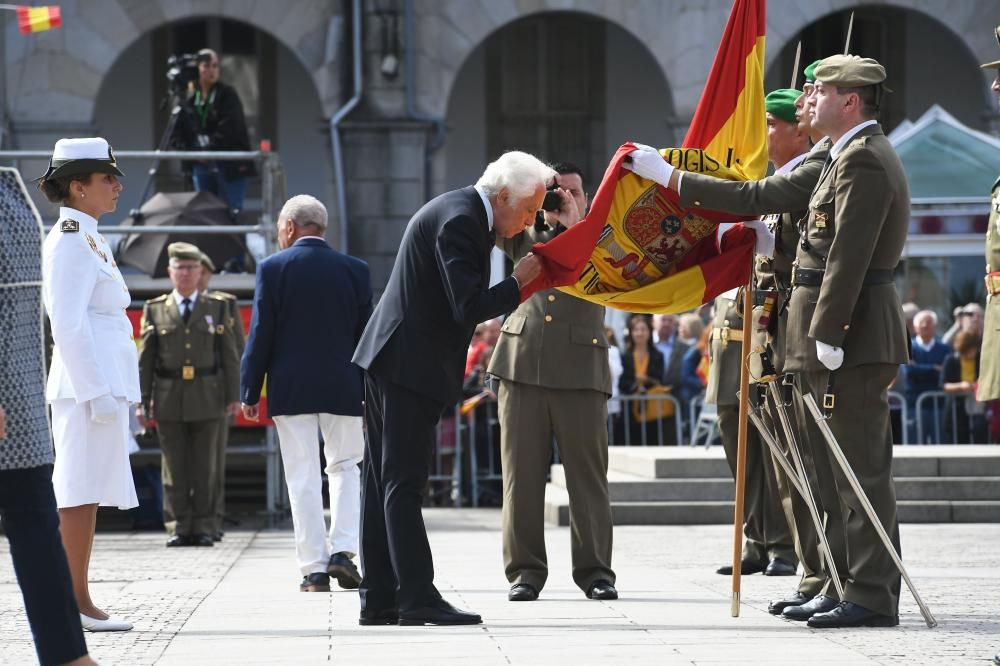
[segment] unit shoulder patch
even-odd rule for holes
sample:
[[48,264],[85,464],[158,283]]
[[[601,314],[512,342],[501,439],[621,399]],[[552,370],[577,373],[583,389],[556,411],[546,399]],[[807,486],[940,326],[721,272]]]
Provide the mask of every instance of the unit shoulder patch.
[[72,219],[66,219],[59,222],[59,227],[61,232],[79,232],[79,221]]

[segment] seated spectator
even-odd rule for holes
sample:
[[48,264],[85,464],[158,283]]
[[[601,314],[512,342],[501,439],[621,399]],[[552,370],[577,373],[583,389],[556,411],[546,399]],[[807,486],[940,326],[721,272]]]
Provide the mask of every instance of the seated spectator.
[[[636,314],[628,319],[628,338],[622,362],[623,369],[619,382],[620,395],[646,395],[652,393],[664,394],[668,392],[661,382],[664,370],[664,357],[653,343],[651,319],[650,315]],[[668,419],[672,426],[667,426],[666,421],[661,423],[663,410],[672,411],[672,406],[659,400],[624,401],[629,406],[627,410],[628,434],[627,442],[632,445],[640,444],[653,445],[660,443],[659,434],[662,427],[664,441],[674,440],[672,422],[675,416],[671,413]]]
[[909,409],[923,424],[924,442],[937,443],[941,441],[939,426],[941,422],[941,411],[940,404],[925,400],[921,407],[920,413],[916,414],[915,410],[919,396],[925,392],[938,390],[941,385],[941,371],[945,360],[951,352],[950,348],[937,337],[937,316],[932,310],[921,310],[914,317],[913,323],[915,334],[911,340],[911,359],[904,369],[905,377],[905,395]]
[[984,404],[974,399],[979,374],[981,338],[971,331],[959,331],[955,338],[955,352],[945,359],[943,373],[943,388],[946,393],[953,395],[956,401],[955,420],[956,443],[983,443],[988,442]]

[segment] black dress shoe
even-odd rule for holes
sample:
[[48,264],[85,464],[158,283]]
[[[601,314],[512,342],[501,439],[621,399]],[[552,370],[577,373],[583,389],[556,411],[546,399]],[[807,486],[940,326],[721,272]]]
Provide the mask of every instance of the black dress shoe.
[[616,588],[607,580],[600,579],[593,582],[587,592],[586,596],[591,599],[598,600],[615,600],[619,598]]
[[359,625],[364,626],[372,626],[395,625],[399,624],[399,614],[398,609],[388,609],[379,611],[371,611],[365,610],[361,611],[359,618]]
[[403,626],[444,625],[469,625],[482,623],[481,615],[456,609],[443,599],[440,599],[430,605],[409,610],[400,610],[398,625]]
[[524,583],[520,583],[512,586],[509,591],[508,596],[508,601],[532,601],[537,600],[539,593],[535,587],[529,584]]
[[776,557],[769,563],[764,571],[764,576],[792,576],[796,574],[797,566],[784,559]]
[[221,531],[216,531],[212,536],[213,541],[216,542],[220,542],[222,541],[224,536],[224,532],[220,530]]
[[787,607],[782,610],[781,615],[783,618],[797,621],[805,621],[817,613],[824,613],[832,610],[839,605],[838,601],[830,597],[823,595],[818,595],[808,602],[800,605]]
[[323,572],[316,572],[303,577],[300,586],[300,591],[305,592],[330,592],[330,587],[329,583],[330,579],[329,575]]
[[887,616],[868,609],[850,601],[843,601],[831,611],[814,614],[808,621],[808,626],[815,628],[844,628],[865,626],[870,627],[893,627],[899,624],[898,616]]
[[362,578],[357,568],[349,557],[344,552],[339,552],[331,555],[328,563],[327,572],[330,576],[335,578],[342,589],[358,589],[360,585]]
[[[758,562],[745,560],[741,560],[741,575],[750,575],[764,571],[768,563],[766,562]],[[720,566],[716,571],[717,574],[731,576],[733,569],[732,565]]]
[[780,615],[785,608],[804,605],[814,598],[797,591],[792,594],[780,600],[774,600],[769,603],[768,612],[773,615]]
[[186,535],[173,535],[166,543],[166,547],[186,547],[192,545],[191,538]]
[[1000,666],[1000,652],[996,652],[998,653],[995,655],[993,660],[996,665]]
[[190,539],[190,545],[197,547],[214,547],[214,542],[211,536],[207,534],[194,534]]

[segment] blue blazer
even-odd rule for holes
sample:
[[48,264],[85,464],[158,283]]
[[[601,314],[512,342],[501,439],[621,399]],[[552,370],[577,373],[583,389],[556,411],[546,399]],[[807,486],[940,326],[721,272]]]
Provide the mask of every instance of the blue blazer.
[[369,269],[364,261],[338,252],[319,239],[305,238],[259,263],[256,275],[256,288],[249,334],[241,365],[241,401],[251,405],[258,403],[266,374],[268,383],[268,416],[322,413],[362,416],[362,370],[350,360],[372,311],[372,291]]

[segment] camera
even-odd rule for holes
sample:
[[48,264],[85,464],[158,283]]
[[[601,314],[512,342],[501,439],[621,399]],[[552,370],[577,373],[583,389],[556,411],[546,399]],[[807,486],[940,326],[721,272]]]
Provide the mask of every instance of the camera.
[[187,93],[190,83],[197,82],[199,78],[198,61],[198,55],[189,53],[171,55],[167,60],[167,69],[166,76],[171,92],[175,95],[182,97]]
[[552,212],[557,212],[561,210],[562,201],[559,195],[555,190],[559,188],[558,182],[554,182],[548,187],[541,206],[542,210]]

